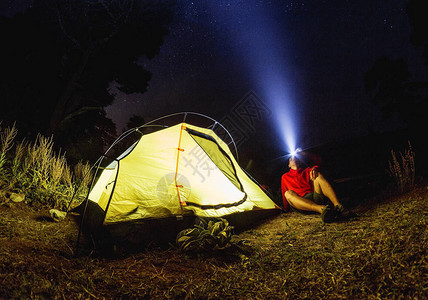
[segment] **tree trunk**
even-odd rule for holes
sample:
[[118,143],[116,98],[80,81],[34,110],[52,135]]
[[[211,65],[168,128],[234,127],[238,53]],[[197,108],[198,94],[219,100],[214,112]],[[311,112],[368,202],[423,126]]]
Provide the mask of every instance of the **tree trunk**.
[[50,122],[50,133],[53,134],[57,131],[61,123],[66,117],[70,112],[66,110],[72,106],[74,100],[73,95],[78,81],[81,77],[87,65],[89,58],[93,52],[96,47],[96,43],[92,43],[83,54],[82,58],[79,65],[76,69],[74,73],[70,78],[62,94],[59,98],[53,111]]

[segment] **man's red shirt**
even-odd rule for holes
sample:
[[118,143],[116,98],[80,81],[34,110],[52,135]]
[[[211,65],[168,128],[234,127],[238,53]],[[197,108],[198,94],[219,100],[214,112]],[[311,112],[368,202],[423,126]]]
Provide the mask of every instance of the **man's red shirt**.
[[284,193],[288,190],[292,190],[302,197],[306,194],[314,191],[312,182],[310,179],[310,171],[316,167],[310,168],[309,167],[304,169],[300,168],[296,170],[292,169],[284,174],[281,179],[281,186],[284,208],[286,211],[289,206],[288,202],[286,201]]

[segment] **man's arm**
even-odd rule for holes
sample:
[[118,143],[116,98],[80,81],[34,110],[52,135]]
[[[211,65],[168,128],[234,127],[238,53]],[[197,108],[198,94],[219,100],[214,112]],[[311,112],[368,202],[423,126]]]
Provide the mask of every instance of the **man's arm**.
[[311,168],[310,173],[310,179],[313,181],[317,178],[319,174],[318,167],[319,166],[315,166]]

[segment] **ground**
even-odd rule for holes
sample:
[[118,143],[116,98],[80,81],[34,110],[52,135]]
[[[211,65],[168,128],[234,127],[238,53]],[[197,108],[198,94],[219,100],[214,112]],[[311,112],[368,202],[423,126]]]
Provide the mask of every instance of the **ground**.
[[78,228],[75,218],[70,216],[60,223],[54,222],[49,218],[47,209],[35,209],[23,203],[0,207],[0,299],[28,298],[83,299],[94,298],[137,298],[220,299],[224,298],[243,299],[291,299],[308,298],[339,299],[360,298],[369,299],[428,298],[428,236],[427,232],[428,214],[428,187],[424,185],[402,195],[378,197],[352,208],[360,217],[345,222],[326,224],[321,221],[318,215],[301,215],[294,212],[280,214],[237,235],[242,252],[233,247],[212,253],[196,254],[189,255],[181,252],[172,245],[165,249],[152,244],[140,252],[121,253],[110,257],[102,256],[85,249],[76,257],[75,250]]

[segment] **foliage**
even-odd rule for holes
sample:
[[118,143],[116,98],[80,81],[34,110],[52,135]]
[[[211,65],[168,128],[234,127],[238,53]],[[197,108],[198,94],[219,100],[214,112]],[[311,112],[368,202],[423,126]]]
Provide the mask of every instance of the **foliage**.
[[[424,145],[425,139],[425,131],[420,129],[425,127],[425,114],[428,109],[428,83],[425,77],[421,74],[411,73],[408,63],[402,58],[391,58],[383,56],[376,60],[372,67],[366,72],[364,76],[366,92],[370,94],[374,103],[379,104],[382,110],[384,118],[397,117],[407,125],[407,129],[412,138],[415,148],[419,148],[418,144]],[[425,65],[428,61],[428,20],[426,16],[428,12],[428,7],[425,0],[408,0],[406,7],[406,11],[411,27],[410,40],[414,46],[422,48],[425,61]],[[426,164],[428,160],[424,157],[420,157],[420,164]],[[422,168],[419,171],[426,173]]]
[[[65,153],[55,153],[53,149],[53,137],[48,138],[41,135],[38,135],[34,143],[29,143],[24,140],[16,144],[14,140],[17,134],[16,128],[14,127],[0,128],[0,187],[1,191],[0,196],[0,203],[9,202],[8,196],[12,193],[21,193],[25,195],[26,202],[30,204],[47,206],[62,209],[66,209],[72,195],[80,185],[79,193],[80,197],[85,196],[91,180],[90,168],[88,164],[80,162],[74,167],[73,173],[66,160]],[[80,201],[78,196],[75,201]]]
[[126,130],[129,129],[130,129],[144,125],[146,123],[143,117],[138,115],[133,114],[132,117],[130,117],[126,125]]
[[66,123],[55,135],[55,143],[58,143],[65,152],[67,152],[67,156],[71,164],[76,164],[81,160],[87,160],[93,162],[97,160],[105,150],[116,138],[116,128],[113,122],[109,119],[105,117],[105,112],[93,111],[84,115],[76,116],[75,119],[76,123],[72,122]]
[[0,174],[3,173],[3,168],[6,162],[6,157],[7,153],[13,146],[13,141],[15,137],[17,132],[15,126],[15,125],[11,128],[7,128],[2,131],[0,131]]
[[383,56],[376,60],[370,70],[365,73],[365,86],[366,92],[373,94],[372,101],[381,105],[384,118],[390,118],[394,113],[398,113],[401,119],[407,123],[413,122],[412,116],[416,107],[422,100],[419,94],[419,90],[427,85],[413,80],[406,63],[403,59],[393,59]]
[[0,48],[0,90],[3,100],[0,118],[9,124],[16,120],[18,129],[33,138],[40,132],[45,135],[55,134],[56,144],[67,150],[69,154],[80,154],[73,147],[77,141],[86,142],[89,136],[93,144],[109,145],[111,141],[110,137],[116,130],[111,120],[106,117],[105,108],[113,102],[115,96],[113,86],[125,94],[144,92],[151,77],[150,73],[138,64],[139,56],[154,57],[158,52],[172,17],[173,1],[144,1],[122,0],[95,1],[91,0],[35,0],[27,11],[12,18],[0,18],[0,34],[4,42]]
[[219,218],[212,218],[208,219],[200,218],[197,224],[192,228],[185,229],[177,234],[176,245],[184,252],[194,252],[211,251],[217,249],[223,249],[230,244],[232,236],[233,226],[229,226],[229,222],[225,219]]
[[427,11],[426,0],[410,0],[407,4],[406,11],[410,22],[412,26],[412,30],[410,38],[411,42],[417,47],[423,47],[423,54],[425,58],[425,63],[428,63],[428,20],[426,17]]
[[400,156],[401,160],[398,160],[395,152],[391,149],[392,160],[388,162],[389,166],[388,172],[393,179],[397,186],[399,191],[402,192],[407,191],[414,187],[415,181],[415,161],[414,159],[415,155],[412,148],[410,141],[408,142],[409,148],[405,150],[404,154],[400,152]]
[[188,228],[179,232],[177,236],[176,243],[180,250],[186,252],[193,252],[210,251],[216,249],[224,249],[229,244],[232,237],[233,226],[229,226],[229,222],[225,219],[219,218],[212,218],[208,219],[200,218],[197,224],[195,224],[193,228]]

